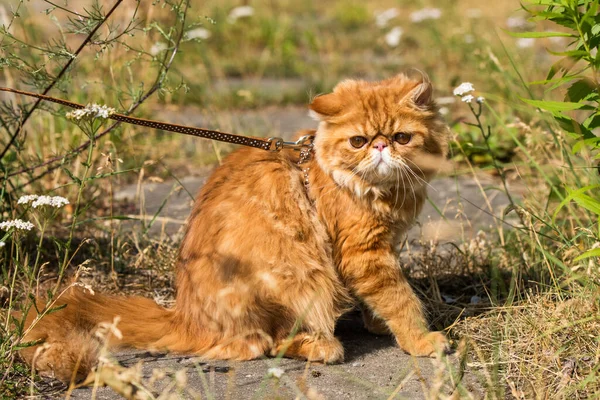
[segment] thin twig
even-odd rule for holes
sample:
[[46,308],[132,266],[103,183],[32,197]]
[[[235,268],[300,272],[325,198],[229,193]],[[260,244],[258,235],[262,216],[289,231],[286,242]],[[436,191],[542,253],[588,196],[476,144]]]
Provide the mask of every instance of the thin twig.
[[[50,84],[41,94],[46,95],[60,80],[80,53],[91,40],[98,30],[122,2],[124,0],[117,0],[113,6],[104,17],[94,28],[88,35],[73,55]],[[22,128],[38,106],[43,101],[39,98],[25,115],[16,130],[11,136],[11,138],[0,155],[0,164],[5,155],[12,146],[22,130]]]
[[75,15],[81,18],[88,19],[90,18],[74,11],[68,9],[64,7],[58,5],[48,0],[44,0],[45,2],[50,4],[51,5],[56,8]]

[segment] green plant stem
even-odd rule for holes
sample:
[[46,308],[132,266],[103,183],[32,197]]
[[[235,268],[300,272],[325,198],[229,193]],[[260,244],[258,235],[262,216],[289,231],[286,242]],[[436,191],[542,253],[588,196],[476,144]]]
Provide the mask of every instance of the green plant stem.
[[[497,161],[489,141],[491,134],[489,126],[488,127],[488,132],[486,133],[481,120],[482,106],[483,105],[479,104],[479,110],[475,112],[475,110],[471,103],[468,103],[470,109],[475,117],[477,122],[476,126],[477,126],[481,133],[487,148],[492,158],[492,162],[494,167],[499,175],[506,195],[512,207],[516,207],[516,204],[508,188],[503,168],[498,165]],[[523,225],[525,225],[522,217],[518,215],[520,220]]]
[[[39,261],[41,257],[43,243],[44,235],[47,225],[47,219],[42,220],[44,221],[41,225],[40,233],[40,237],[38,242],[36,258],[33,267],[32,271],[32,275],[29,279],[33,280],[37,274],[38,264],[39,266]],[[29,283],[30,287],[32,283],[32,281],[31,280]]]
[[[11,311],[12,311],[14,296],[14,291],[16,284],[16,279],[18,270],[19,256],[20,252],[19,251],[18,245],[15,245],[16,249],[15,250],[15,257],[13,274],[11,283],[10,288],[9,301],[6,321],[5,322],[5,330],[9,329]],[[14,235],[13,238],[14,241]],[[18,239],[17,242],[18,244]]]
[[53,291],[53,295],[57,292],[61,284],[65,269],[68,266],[71,254],[71,246],[74,235],[75,229],[81,208],[81,202],[84,189],[86,185],[87,176],[91,168],[95,146],[95,136],[96,132],[89,135],[90,138],[87,157],[83,174],[80,181],[77,198],[69,233],[69,237],[65,246],[65,252],[62,263],[59,268],[58,278]]

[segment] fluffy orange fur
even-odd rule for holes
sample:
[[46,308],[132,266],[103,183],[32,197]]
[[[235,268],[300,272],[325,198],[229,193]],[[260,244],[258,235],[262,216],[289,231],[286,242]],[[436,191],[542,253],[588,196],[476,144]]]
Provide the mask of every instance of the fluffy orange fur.
[[[202,188],[194,206],[178,258],[176,306],[166,310],[146,298],[105,296],[71,289],[57,302],[68,306],[41,319],[23,341],[42,340],[47,344],[34,360],[36,370],[66,380],[83,377],[92,368],[97,347],[91,334],[95,326],[119,316],[122,339],[113,338],[111,345],[199,354],[207,358],[245,360],[282,353],[286,356],[330,363],[343,361],[343,347],[334,334],[335,320],[355,302],[361,304],[366,327],[377,333],[392,333],[403,350],[417,356],[430,356],[448,345],[442,333],[428,331],[421,305],[399,268],[396,246],[419,213],[425,199],[427,182],[435,173],[447,152],[447,130],[433,101],[431,83],[401,75],[379,82],[347,80],[338,84],[332,93],[314,98],[310,112],[321,121],[314,135],[314,158],[299,167],[294,152],[273,153],[243,148],[230,155]],[[33,363],[36,347],[22,351],[23,358]],[[309,174],[307,188],[303,169]],[[36,313],[29,314],[30,324]]]

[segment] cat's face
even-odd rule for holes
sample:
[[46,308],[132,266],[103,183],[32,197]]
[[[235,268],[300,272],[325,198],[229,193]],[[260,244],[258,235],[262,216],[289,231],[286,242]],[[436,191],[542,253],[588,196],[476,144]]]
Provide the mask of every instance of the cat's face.
[[378,83],[350,80],[339,83],[331,94],[317,97],[310,106],[312,114],[321,121],[315,140],[315,153],[320,166],[340,184],[356,190],[356,185],[363,187],[373,186],[382,189],[393,187],[415,188],[423,185],[439,168],[447,151],[447,128],[441,119],[433,102],[431,86],[428,81],[416,81],[401,75]]

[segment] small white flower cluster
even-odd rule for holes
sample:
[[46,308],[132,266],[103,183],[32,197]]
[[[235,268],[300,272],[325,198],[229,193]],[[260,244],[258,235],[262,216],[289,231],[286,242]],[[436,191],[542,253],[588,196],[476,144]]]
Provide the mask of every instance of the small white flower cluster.
[[285,371],[284,369],[277,367],[273,367],[268,369],[267,374],[270,377],[274,377],[278,379],[279,379],[284,375]]
[[466,103],[471,103],[474,99],[479,105],[485,102],[485,98],[481,96],[475,98],[471,93],[475,91],[474,86],[469,82],[463,82],[457,87],[452,91],[455,96],[460,96],[462,101]]
[[211,31],[202,27],[198,27],[198,28],[191,30],[187,31],[185,34],[185,39],[188,40],[197,39],[201,39],[205,40],[211,37],[212,35]]
[[150,50],[150,54],[154,56],[160,53],[168,48],[168,47],[165,43],[159,42],[155,42],[151,48]]
[[17,203],[20,204],[27,204],[31,203],[31,206],[34,208],[47,205],[52,207],[59,208],[69,204],[68,199],[60,196],[48,196],[44,195],[40,196],[36,195],[26,195],[20,197]]
[[5,247],[6,243],[4,241],[0,241],[0,248],[1,248]]
[[385,40],[389,47],[395,47],[399,45],[400,41],[401,38],[404,32],[401,27],[395,27],[389,31],[385,36]]
[[31,222],[20,220],[22,219],[14,219],[16,220],[12,220],[0,222],[0,230],[8,231],[9,229],[14,228],[20,230],[27,230],[27,231],[31,230],[34,226]]
[[400,14],[397,8],[390,8],[386,10],[378,12],[375,13],[375,22],[378,27],[382,28],[386,27],[389,21],[395,18]]
[[509,29],[513,30],[518,29],[524,29],[528,27],[528,23],[526,19],[524,17],[520,16],[512,16],[514,17],[509,17],[506,21],[506,25]]
[[535,43],[535,39],[533,38],[518,38],[516,41],[516,46],[519,48],[524,49],[533,47]]
[[19,198],[17,203],[20,204],[27,204],[34,200],[38,199],[39,196],[37,195],[24,195]]
[[464,82],[454,89],[453,94],[456,96],[463,96],[475,90],[473,85],[469,82]]
[[66,113],[67,119],[75,120],[101,118],[107,119],[116,112],[116,110],[105,105],[99,105],[95,103],[91,104],[88,104],[85,108]]
[[243,18],[251,17],[254,13],[254,8],[251,6],[240,6],[232,9],[229,14],[227,19],[229,23],[235,23],[238,19]]
[[442,13],[441,9],[437,8],[423,8],[423,9],[410,13],[410,20],[415,23],[418,23],[426,20],[433,19],[438,19],[441,17]]

